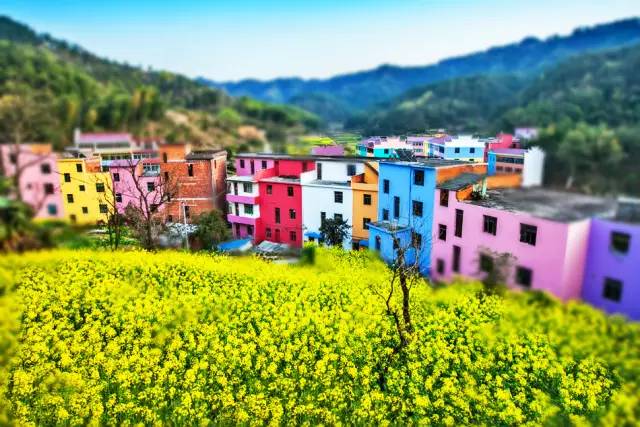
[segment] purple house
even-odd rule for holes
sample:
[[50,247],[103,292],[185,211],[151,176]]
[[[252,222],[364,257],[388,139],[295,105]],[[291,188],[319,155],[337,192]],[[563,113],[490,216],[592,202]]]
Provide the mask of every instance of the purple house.
[[63,219],[64,215],[57,161],[57,155],[53,152],[50,144],[23,144],[18,146],[17,145],[0,145],[0,170],[8,177],[14,177],[18,172],[19,176],[20,195],[23,201],[32,207],[36,219]]
[[620,313],[634,320],[640,320],[640,199],[620,199],[615,217],[611,219],[596,219],[592,220],[584,279],[582,296],[584,300],[592,305],[610,313]]

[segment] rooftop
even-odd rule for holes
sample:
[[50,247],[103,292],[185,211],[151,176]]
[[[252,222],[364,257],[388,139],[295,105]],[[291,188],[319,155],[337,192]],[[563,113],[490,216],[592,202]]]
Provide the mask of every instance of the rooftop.
[[438,138],[434,138],[429,141],[432,143],[439,144],[443,144],[447,146],[484,147],[484,142],[478,138],[476,138],[470,135],[461,135],[459,136],[448,137]]
[[254,182],[254,178],[252,175],[242,176],[236,175],[232,175],[234,176],[229,176],[225,179],[228,181],[251,182]]
[[367,157],[355,156],[337,156],[315,155],[292,155],[286,154],[264,153],[239,153],[235,156],[238,158],[255,158],[279,160],[303,160],[318,161],[363,162],[374,161],[377,159],[383,159],[388,160],[385,158]]
[[305,185],[309,185],[328,186],[339,186],[350,187],[350,182],[348,181],[341,181],[319,180],[311,180],[313,181],[306,182]]
[[464,173],[452,179],[443,182],[437,185],[437,188],[456,191],[464,188],[474,184],[486,176],[485,174]]
[[264,182],[283,183],[295,183],[299,184],[300,183],[300,179],[299,177],[287,176],[275,176],[277,177],[272,177],[260,179],[260,182]]
[[608,198],[589,196],[540,188],[520,188],[516,189],[488,190],[486,199],[476,200],[469,200],[462,202],[489,208],[528,214],[540,218],[561,222],[571,222],[599,216],[612,216],[615,212],[615,200]]
[[420,158],[414,161],[396,161],[388,162],[395,164],[405,166],[421,167],[426,168],[432,168],[447,167],[471,164],[480,164],[478,163],[473,163],[460,160],[450,160],[438,158]]
[[615,220],[623,222],[632,223],[640,223],[640,199],[634,198],[622,197],[618,199],[618,204],[616,213]]
[[128,133],[82,133],[77,136],[76,141],[78,143],[100,143],[115,142],[132,141],[132,136]]
[[491,149],[490,151],[497,154],[520,155],[524,155],[524,152],[525,154],[527,150],[523,149],[509,148],[497,148],[495,149]]
[[213,159],[222,155],[226,155],[226,150],[204,150],[202,151],[194,151],[186,155],[185,158],[187,160],[208,160]]

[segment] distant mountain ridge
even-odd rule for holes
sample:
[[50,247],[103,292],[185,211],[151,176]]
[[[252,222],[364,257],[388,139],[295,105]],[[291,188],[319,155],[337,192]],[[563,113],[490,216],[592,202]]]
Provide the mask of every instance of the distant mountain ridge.
[[605,24],[577,29],[568,36],[555,36],[542,40],[533,37],[525,38],[520,42],[492,48],[485,51],[447,59],[431,65],[408,67],[384,65],[372,70],[341,75],[327,79],[282,78],[266,81],[251,79],[234,82],[216,82],[202,78],[198,80],[211,86],[223,89],[233,96],[249,96],[266,101],[300,105],[329,120],[336,120],[336,110],[339,116],[364,110],[382,102],[390,100],[415,87],[450,79],[481,74],[532,74],[574,55],[629,45],[640,42],[640,18],[636,17]]

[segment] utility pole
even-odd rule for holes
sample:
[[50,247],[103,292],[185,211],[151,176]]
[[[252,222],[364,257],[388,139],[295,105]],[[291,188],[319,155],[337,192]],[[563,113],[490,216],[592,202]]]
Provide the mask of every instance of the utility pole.
[[188,226],[187,222],[186,211],[186,205],[183,201],[181,204],[183,212],[183,221],[184,227],[185,241],[186,249],[190,251],[189,243],[188,230],[187,226]]

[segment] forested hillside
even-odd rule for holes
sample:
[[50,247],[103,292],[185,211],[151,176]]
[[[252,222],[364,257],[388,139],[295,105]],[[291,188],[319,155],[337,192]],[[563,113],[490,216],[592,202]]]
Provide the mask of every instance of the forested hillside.
[[[640,42],[640,19],[634,18],[587,28],[578,29],[568,36],[556,36],[542,40],[531,37],[515,43],[460,57],[447,59],[432,65],[413,67],[385,65],[372,70],[342,75],[327,79],[313,79],[307,80],[296,78],[266,81],[248,80],[220,83],[204,80],[215,87],[223,88],[233,95],[245,95],[273,102],[285,102],[304,106],[328,120],[344,119],[349,114],[368,109],[376,104],[390,100],[415,87],[460,77],[466,77],[481,74],[489,75],[511,73],[534,75],[542,70],[574,55],[624,46]],[[309,103],[309,96],[316,100],[313,104]]]
[[[238,132],[239,126],[246,125],[266,130],[268,136],[276,140],[286,140],[290,134],[301,134],[307,127],[315,128],[319,123],[316,117],[295,107],[274,105],[245,98],[233,99],[220,90],[207,87],[183,76],[167,72],[143,70],[139,68],[102,59],[81,48],[45,35],[39,35],[29,28],[6,17],[0,17],[0,95],[5,96],[3,104],[5,109],[16,110],[16,102],[21,102],[34,123],[30,128],[30,139],[54,141],[59,148],[69,142],[73,128],[79,126],[86,130],[125,130],[140,134],[151,134],[164,136],[171,140],[190,140],[207,145],[233,145],[252,142],[252,133],[247,137]],[[5,115],[0,125],[4,128],[10,127],[9,118]]]

